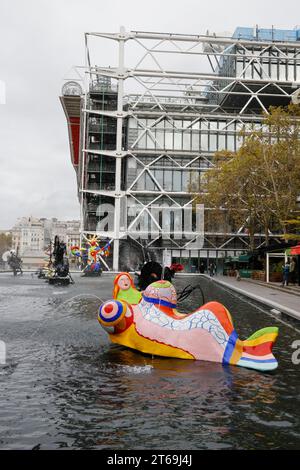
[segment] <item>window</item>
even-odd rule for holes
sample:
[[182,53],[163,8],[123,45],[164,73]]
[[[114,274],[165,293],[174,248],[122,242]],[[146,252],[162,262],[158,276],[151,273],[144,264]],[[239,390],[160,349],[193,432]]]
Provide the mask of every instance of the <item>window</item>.
[[149,149],[155,149],[155,144],[154,137],[152,137],[152,136],[148,131],[147,133],[147,141],[146,148]]
[[209,147],[210,145],[210,151],[212,151],[212,152],[217,150],[217,134],[210,134],[210,142]]
[[181,150],[182,148],[182,131],[175,130],[174,133],[174,150]]
[[155,134],[156,140],[156,147],[159,148],[164,148],[164,131],[162,130],[156,130],[156,136]]
[[154,128],[152,127],[155,121],[154,119],[148,119],[147,122],[147,126],[149,129],[150,127],[153,132]]
[[236,138],[236,149],[238,150],[243,143],[243,137],[239,135],[237,135]]
[[189,189],[190,179],[190,175],[189,171],[183,171],[182,174],[182,191],[183,191],[187,192]]
[[262,76],[262,78],[266,78],[269,77],[270,72],[269,71],[269,62],[263,62],[262,67],[263,71]]
[[181,191],[181,171],[176,171],[176,169],[173,173],[173,191]]
[[209,150],[208,149],[208,134],[206,133],[202,133],[201,136],[201,149],[205,151]]
[[218,140],[219,140],[218,145],[218,150],[222,150],[226,149],[225,135],[220,135],[219,133]]
[[233,135],[227,135],[227,150],[231,151],[235,151],[235,136]]
[[[136,119],[135,119],[131,117],[130,119],[129,117],[129,121],[128,126],[129,128],[133,128],[133,129],[137,128],[138,125]],[[91,119],[95,119],[97,118],[93,118]]]
[[297,53],[296,60],[297,58],[296,65],[296,80],[299,81],[300,79],[300,52],[298,55]]
[[286,64],[284,63],[280,63],[279,66],[279,80],[286,80]]
[[183,123],[182,126],[185,130],[189,125],[190,127],[191,121],[189,120],[184,120],[181,122]]
[[208,128],[208,122],[203,120],[201,123],[201,128],[202,130],[206,130],[207,132]]
[[149,191],[156,189],[157,189],[155,184],[154,183],[154,182],[148,173],[149,172],[145,172],[145,189],[147,190],[151,190]]
[[245,64],[247,68],[246,69],[244,75],[245,78],[252,78],[252,64],[249,65],[249,60],[247,60],[246,64]]
[[199,132],[195,132],[193,133],[192,134],[192,150],[194,151],[198,151],[199,149],[199,143],[200,137]]
[[141,149],[145,149],[146,147],[146,133],[142,130],[140,128],[138,136],[139,134],[139,136],[143,135],[142,136],[138,141],[137,146],[137,148]]
[[278,79],[277,67],[277,63],[271,63],[271,78],[274,79]]
[[168,170],[165,170],[164,173],[164,189],[168,191],[171,191],[172,189],[172,171]]
[[188,152],[191,148],[191,135],[190,131],[187,131],[183,132],[183,150],[188,150]]
[[241,61],[237,61],[236,66],[236,76],[239,77],[240,77],[241,74],[243,69],[243,63]]
[[163,187],[163,170],[154,170],[153,172],[154,176],[159,184],[160,184],[161,187]]
[[136,169],[137,167],[137,161],[134,159],[136,158],[128,157],[127,162],[127,167],[131,169]]
[[[134,189],[140,190],[144,190],[145,188],[145,172],[137,181]],[[139,174],[142,172],[140,171],[137,173]]]
[[199,126],[200,122],[198,121],[194,123],[191,127],[191,129],[195,130],[199,130]]
[[171,130],[167,130],[165,134],[165,148],[168,149],[173,149],[173,131]]
[[294,62],[289,62],[287,68],[287,80],[289,80],[294,81],[295,79],[295,67]]

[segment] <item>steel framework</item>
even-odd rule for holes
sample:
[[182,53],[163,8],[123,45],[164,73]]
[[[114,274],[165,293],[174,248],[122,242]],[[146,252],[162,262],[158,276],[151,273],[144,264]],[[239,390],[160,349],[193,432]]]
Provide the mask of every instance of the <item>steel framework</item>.
[[[146,215],[157,231],[157,237],[147,241],[147,246],[155,247],[165,228],[161,222],[150,212],[153,205],[166,202],[179,207],[186,207],[194,202],[188,187],[196,173],[197,177],[212,166],[211,158],[215,151],[223,149],[236,150],[241,143],[240,131],[262,127],[263,113],[268,113],[269,105],[283,105],[288,104],[295,90],[300,87],[300,42],[290,42],[252,40],[202,35],[188,35],[133,31],[128,33],[123,27],[118,34],[90,32],[85,34],[86,58],[85,66],[77,68],[83,87],[81,119],[81,152],[79,162],[79,191],[81,203],[81,231],[84,236],[95,234],[113,239],[113,270],[119,270],[119,241],[128,236]],[[114,227],[112,231],[93,229],[87,225],[86,198],[90,194],[102,198],[111,198],[114,202]],[[249,238],[243,226],[236,232],[220,230],[205,233],[205,248],[215,251],[231,250],[234,242],[234,249],[249,249]],[[90,154],[114,161],[114,186],[100,187],[89,185],[87,175],[89,168]],[[117,44],[117,67],[101,67],[91,63],[91,38],[105,39]],[[116,122],[114,144],[104,148],[92,143],[89,137],[90,122],[92,118],[103,126],[109,127],[103,121]],[[115,105],[113,109],[101,103],[91,99],[92,86],[100,80],[110,82],[109,93],[115,93]],[[176,240],[170,235],[169,246],[175,249],[188,249],[192,240]],[[123,223],[124,214],[133,202],[141,209],[129,222]],[[264,235],[256,233],[257,247],[264,243]]]

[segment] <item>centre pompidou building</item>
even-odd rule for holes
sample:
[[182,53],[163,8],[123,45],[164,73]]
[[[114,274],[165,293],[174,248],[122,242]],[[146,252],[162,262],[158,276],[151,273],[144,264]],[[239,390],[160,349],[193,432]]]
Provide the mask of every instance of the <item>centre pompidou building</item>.
[[[245,135],[252,130],[262,128],[263,113],[267,113],[270,106],[287,105],[300,86],[300,30],[237,28],[232,37],[127,31],[121,28],[119,33],[85,33],[86,65],[76,68],[78,79],[66,82],[63,88],[61,100],[67,118],[72,162],[77,173],[78,195],[81,207],[81,237],[97,235],[105,240],[112,240],[113,252],[107,267],[115,269],[136,269],[138,261],[137,252],[146,253],[160,261],[166,248],[172,261],[184,264],[187,270],[197,270],[201,262],[213,261],[219,266],[227,255],[236,256],[249,249],[249,235],[245,227],[231,227],[225,220],[217,226],[210,222],[209,208],[205,208],[204,229],[200,244],[196,242],[200,235],[193,211],[188,231],[180,214],[192,207],[194,199],[191,188],[201,192],[201,176],[213,166],[212,158],[216,151],[227,150],[235,152],[243,142],[242,129]],[[101,62],[101,51],[112,59],[110,66],[94,65]],[[255,233],[256,248],[265,244],[264,233]],[[177,228],[182,224],[183,229],[181,236]],[[98,51],[93,55],[95,44]]]

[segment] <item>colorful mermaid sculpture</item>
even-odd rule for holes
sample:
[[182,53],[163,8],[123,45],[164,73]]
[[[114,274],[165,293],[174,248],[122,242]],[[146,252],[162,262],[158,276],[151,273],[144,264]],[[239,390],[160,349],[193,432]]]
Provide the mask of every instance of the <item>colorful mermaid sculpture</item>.
[[113,299],[124,301],[132,305],[137,304],[142,300],[142,293],[135,288],[133,280],[127,272],[123,272],[115,277],[114,282],[113,295]]
[[91,237],[86,239],[86,245],[83,249],[76,245],[71,246],[70,250],[72,255],[87,261],[83,272],[88,275],[95,274],[100,275],[102,271],[100,260],[104,263],[103,259],[100,257],[107,257],[110,255],[111,241],[107,242],[105,246],[102,248],[99,246],[101,241],[99,237],[95,235]]
[[190,314],[182,314],[176,311],[177,301],[175,288],[169,281],[157,281],[148,286],[142,295],[140,302],[136,304],[132,303],[118,297],[120,293],[120,281],[122,290],[123,282],[129,285],[128,289],[132,288],[130,281],[123,273],[116,278],[114,293],[118,288],[117,299],[107,301],[100,306],[98,320],[102,327],[107,331],[112,342],[149,354],[176,358],[218,362],[224,365],[236,365],[261,371],[269,371],[277,368],[278,364],[272,353],[272,347],[278,335],[278,327],[265,328],[258,331],[246,340],[240,340],[234,328],[231,316],[227,309],[221,304],[217,302],[209,302]]

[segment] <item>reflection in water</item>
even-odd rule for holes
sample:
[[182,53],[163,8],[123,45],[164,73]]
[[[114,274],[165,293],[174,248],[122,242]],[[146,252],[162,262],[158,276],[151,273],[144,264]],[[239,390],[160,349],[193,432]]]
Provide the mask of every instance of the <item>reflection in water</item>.
[[[96,316],[99,303],[93,294],[101,296],[99,286],[85,281],[86,285],[77,284],[54,298],[51,291],[38,283],[32,291],[29,286],[22,291],[26,298],[13,290],[9,301],[7,297],[10,287],[5,285],[7,310],[0,320],[1,335],[7,342],[9,363],[0,369],[0,382],[4,404],[0,408],[0,445],[4,448],[30,448],[39,444],[44,448],[176,449],[299,448],[299,369],[291,363],[291,344],[297,337],[292,328],[280,325],[280,334],[275,353],[279,359],[280,368],[269,375],[236,367],[223,367],[219,364],[151,357],[110,343],[103,330],[98,326]],[[237,331],[242,339],[264,326],[276,324],[275,320],[218,287],[204,278],[201,282],[207,300],[216,299],[224,303],[232,313]],[[110,295],[110,279],[101,281],[105,299]],[[198,297],[191,297],[186,308],[191,309],[199,305]],[[186,284],[187,279],[177,281],[179,288]]]

